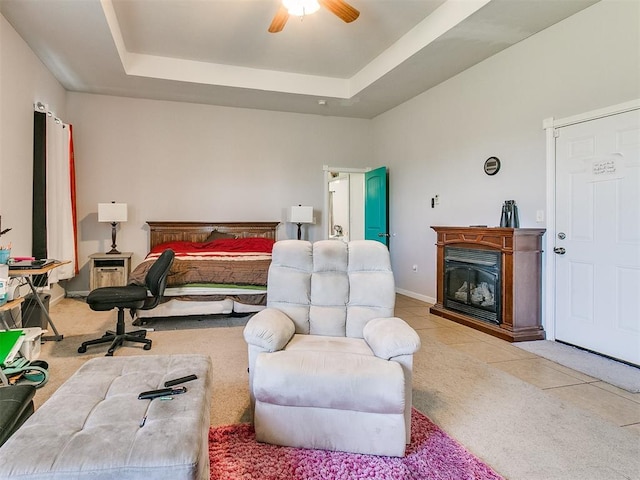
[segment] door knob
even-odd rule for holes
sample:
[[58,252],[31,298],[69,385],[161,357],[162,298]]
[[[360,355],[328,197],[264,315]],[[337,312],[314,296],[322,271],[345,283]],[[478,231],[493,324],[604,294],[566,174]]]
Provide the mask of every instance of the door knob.
[[561,247],[556,247],[553,249],[554,253],[561,255],[564,255],[566,252],[565,248]]

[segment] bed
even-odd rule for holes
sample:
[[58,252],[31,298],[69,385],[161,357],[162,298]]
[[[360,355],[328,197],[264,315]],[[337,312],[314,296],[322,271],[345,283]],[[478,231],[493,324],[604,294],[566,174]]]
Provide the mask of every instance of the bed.
[[131,272],[130,282],[143,284],[146,272],[157,256],[166,248],[172,248],[176,254],[167,282],[164,299],[155,309],[137,311],[136,324],[146,323],[154,318],[214,315],[247,314],[262,310],[266,304],[266,285],[267,273],[271,260],[271,249],[276,238],[276,229],[279,222],[167,222],[148,221],[150,236],[149,252],[143,261]]

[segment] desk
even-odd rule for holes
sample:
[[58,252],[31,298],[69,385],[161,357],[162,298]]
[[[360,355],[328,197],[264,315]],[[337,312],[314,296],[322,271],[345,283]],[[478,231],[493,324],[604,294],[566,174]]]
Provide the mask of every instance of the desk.
[[47,310],[42,302],[34,284],[33,285],[32,277],[36,275],[46,274],[57,267],[70,263],[70,261],[56,261],[56,262],[38,269],[29,269],[21,270],[9,269],[9,276],[13,278],[19,278],[24,279],[25,283],[29,285],[35,299],[39,305],[54,333],[54,336],[43,336],[41,340],[46,341],[50,340],[59,341],[63,339],[63,335],[59,334]]
[[[15,307],[19,306],[24,300],[24,298],[23,297],[19,297],[4,304],[0,306],[0,313],[6,311],[10,311]],[[5,330],[9,330],[10,328],[8,324],[4,320],[4,318],[2,318],[4,324],[4,328]],[[15,326],[15,319],[13,319],[14,323],[14,328]]]

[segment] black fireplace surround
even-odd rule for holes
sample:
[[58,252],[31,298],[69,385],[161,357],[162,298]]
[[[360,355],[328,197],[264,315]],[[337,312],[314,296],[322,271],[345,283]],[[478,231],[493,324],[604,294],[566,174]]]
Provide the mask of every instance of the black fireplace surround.
[[478,319],[498,325],[501,321],[501,255],[500,251],[445,246],[444,253],[444,304],[445,308],[458,311]]

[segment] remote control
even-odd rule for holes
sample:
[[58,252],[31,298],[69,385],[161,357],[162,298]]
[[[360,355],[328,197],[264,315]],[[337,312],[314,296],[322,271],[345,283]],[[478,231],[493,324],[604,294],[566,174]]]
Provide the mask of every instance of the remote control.
[[138,399],[151,399],[164,396],[179,394],[185,393],[187,391],[186,387],[178,387],[174,388],[169,388],[147,391],[143,392],[139,394]]
[[167,381],[164,384],[165,387],[169,387],[182,383],[197,379],[196,375],[192,374],[187,376]]

